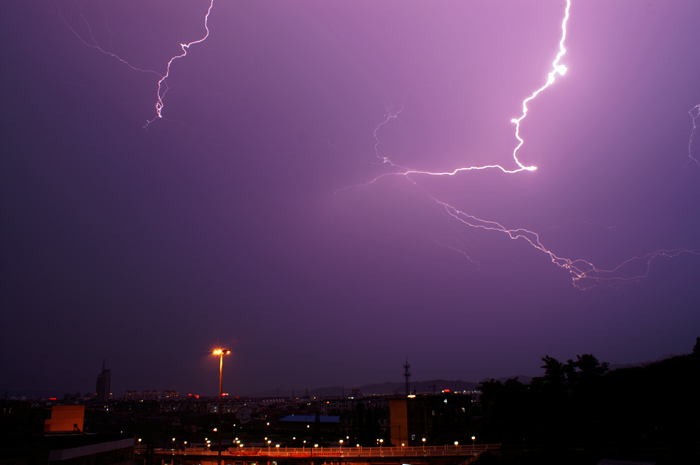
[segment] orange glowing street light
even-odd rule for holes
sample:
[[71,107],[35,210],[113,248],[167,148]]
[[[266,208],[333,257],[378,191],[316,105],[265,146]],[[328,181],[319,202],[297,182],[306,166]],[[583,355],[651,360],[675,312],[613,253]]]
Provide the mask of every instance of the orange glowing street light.
[[222,412],[222,386],[223,364],[223,356],[231,354],[231,350],[225,349],[220,349],[213,350],[213,355],[218,355],[220,358],[220,367],[219,390],[219,406],[218,411],[219,415],[218,422],[218,456],[218,465],[221,465],[221,456],[222,438],[221,434]]

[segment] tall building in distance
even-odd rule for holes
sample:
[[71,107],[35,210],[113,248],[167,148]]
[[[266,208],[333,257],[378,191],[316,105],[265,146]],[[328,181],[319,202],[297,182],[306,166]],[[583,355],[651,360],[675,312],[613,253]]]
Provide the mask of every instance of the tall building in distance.
[[96,388],[96,399],[99,401],[104,401],[109,400],[111,392],[111,371],[105,368],[105,362],[103,359],[103,367],[102,372],[98,375],[97,379]]
[[409,382],[411,374],[409,370],[410,370],[410,365],[408,361],[406,356],[406,362],[404,365],[405,388],[405,389],[407,397],[410,393]]

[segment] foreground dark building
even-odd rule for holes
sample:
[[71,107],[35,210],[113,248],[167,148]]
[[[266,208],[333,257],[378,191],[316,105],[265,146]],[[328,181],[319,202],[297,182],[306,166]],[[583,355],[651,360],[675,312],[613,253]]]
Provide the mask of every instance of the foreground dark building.
[[85,434],[82,430],[84,419],[84,406],[70,405],[51,406],[44,408],[33,408],[30,402],[0,401],[0,465],[83,465],[101,464],[108,465],[130,465],[134,463],[135,440],[132,436],[120,434]]
[[456,438],[464,436],[463,433],[469,425],[471,414],[471,405],[472,397],[467,394],[459,394],[443,393],[442,395],[420,396],[412,396],[389,399],[390,410],[391,442],[393,446],[416,446],[427,442],[432,444],[438,437],[451,443]]

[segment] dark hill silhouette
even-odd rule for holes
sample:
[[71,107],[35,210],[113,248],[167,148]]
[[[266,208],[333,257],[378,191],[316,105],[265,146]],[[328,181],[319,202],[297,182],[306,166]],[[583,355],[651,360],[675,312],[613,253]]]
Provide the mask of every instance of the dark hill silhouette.
[[[325,387],[313,389],[307,392],[310,397],[350,396],[354,388],[358,389],[362,396],[393,394],[394,393],[401,394],[405,392],[405,383],[401,382],[386,382],[382,383],[374,383],[351,388],[338,386]],[[410,388],[412,392],[416,392],[421,394],[438,393],[446,389],[454,392],[459,391],[473,391],[480,383],[457,380],[445,380],[439,379],[433,380],[414,382],[410,382]],[[292,397],[292,390],[267,390],[248,394],[247,397]],[[294,390],[295,397],[301,397],[306,395],[306,390]]]

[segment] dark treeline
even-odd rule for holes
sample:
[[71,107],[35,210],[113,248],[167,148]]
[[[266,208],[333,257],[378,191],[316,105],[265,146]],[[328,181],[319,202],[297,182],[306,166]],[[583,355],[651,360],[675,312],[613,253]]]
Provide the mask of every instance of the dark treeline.
[[528,386],[513,378],[503,383],[493,380],[481,383],[481,418],[478,424],[480,439],[486,442],[498,442],[523,449],[575,447],[601,451],[628,450],[682,450],[697,454],[700,449],[700,337],[691,354],[671,357],[642,367],[622,368],[610,372],[608,363],[601,363],[591,354],[578,355],[576,359],[562,362],[548,356],[542,357],[545,376],[533,379]]

